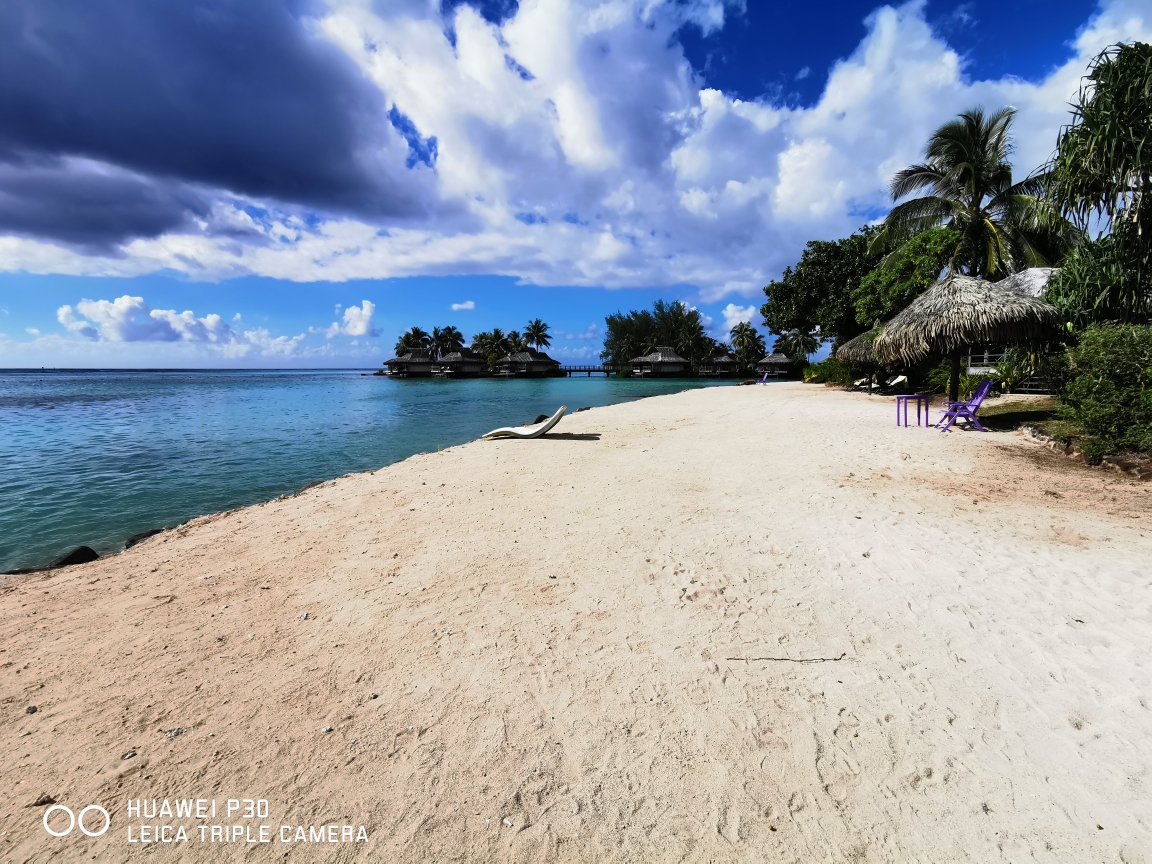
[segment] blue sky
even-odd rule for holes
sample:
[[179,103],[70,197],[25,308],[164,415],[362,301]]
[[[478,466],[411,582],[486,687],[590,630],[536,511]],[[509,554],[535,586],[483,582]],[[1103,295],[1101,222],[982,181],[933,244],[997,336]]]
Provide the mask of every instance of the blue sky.
[[667,297],[698,307],[719,337],[737,320],[758,320],[762,286],[795,261],[807,239],[835,239],[884,214],[888,177],[916,159],[931,129],[970,106],[1017,106],[1015,165],[1021,177],[1048,157],[1088,59],[1114,41],[1152,40],[1152,8],[1147,1],[1080,2],[744,3],[719,0],[556,0],[439,3],[434,0],[208,0],[195,4],[157,4],[148,0],[12,0],[0,17],[0,367],[378,366],[403,328],[455,325],[467,334],[542,317],[556,330],[553,355],[574,363],[596,356],[605,315]]

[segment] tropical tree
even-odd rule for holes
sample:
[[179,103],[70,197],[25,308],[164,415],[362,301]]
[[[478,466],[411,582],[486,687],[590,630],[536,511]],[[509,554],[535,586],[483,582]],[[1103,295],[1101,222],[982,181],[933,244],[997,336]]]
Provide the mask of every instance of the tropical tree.
[[821,340],[811,333],[799,330],[790,330],[778,336],[773,349],[789,356],[797,366],[806,365],[808,356],[818,350]]
[[502,331],[496,329],[489,331],[484,331],[474,334],[471,346],[471,350],[483,357],[488,365],[491,365],[504,354],[502,349],[503,335]]
[[527,350],[531,346],[528,341],[519,331],[514,329],[508,332],[506,336],[506,344],[508,353],[513,353]]
[[430,343],[434,356],[438,359],[452,352],[459,351],[463,348],[464,338],[461,332],[454,325],[443,328],[434,328],[431,335]]
[[549,326],[538,317],[528,323],[524,329],[524,338],[528,345],[533,346],[539,349],[550,347],[551,340],[549,334]]
[[717,343],[706,334],[699,311],[689,307],[681,301],[668,302],[658,299],[650,310],[631,311],[625,315],[619,312],[606,318],[606,335],[601,358],[620,366],[626,365],[632,358],[650,353],[658,346],[669,346],[695,366],[713,351]]
[[1152,317],[1152,44],[1113,45],[1093,59],[1073,109],[1073,121],[1059,133],[1056,152],[1044,176],[1054,204],[1082,230],[1101,223],[1105,234],[1092,243],[1085,243],[1072,254],[1048,291],[1049,299],[1064,310],[1072,323],[1078,326],[1101,321],[1142,322]]
[[927,230],[905,243],[890,256],[883,267],[879,267],[865,276],[851,292],[855,307],[857,324],[870,328],[876,321],[887,319],[901,310],[938,280],[949,262],[960,237],[953,229],[941,226]]
[[429,334],[418,327],[413,327],[402,334],[395,345],[395,353],[398,357],[412,350],[426,349],[431,347],[431,338]]
[[833,241],[816,240],[808,242],[796,266],[786,268],[780,279],[773,281],[763,289],[768,300],[760,308],[764,326],[771,332],[777,334],[795,330],[812,333],[818,331],[822,339],[829,339],[840,345],[868,328],[857,321],[856,296],[863,279],[874,270],[882,256],[869,252],[869,244],[879,229],[866,227],[848,237]]
[[764,337],[748,322],[738,322],[730,331],[731,343],[739,369],[743,372],[752,369],[758,361],[764,357],[766,353]]
[[1014,185],[1012,178],[1010,129],[1016,109],[1006,107],[988,115],[976,107],[938,128],[929,139],[925,162],[900,170],[889,185],[893,201],[928,188],[933,193],[898,204],[886,217],[881,232],[872,239],[870,252],[896,250],[926,230],[945,224],[959,235],[952,250],[949,268],[983,278],[998,279],[1022,267],[1047,265],[1070,246],[1077,234],[1047,201],[1036,196],[1043,188],[1043,180],[1034,177]]

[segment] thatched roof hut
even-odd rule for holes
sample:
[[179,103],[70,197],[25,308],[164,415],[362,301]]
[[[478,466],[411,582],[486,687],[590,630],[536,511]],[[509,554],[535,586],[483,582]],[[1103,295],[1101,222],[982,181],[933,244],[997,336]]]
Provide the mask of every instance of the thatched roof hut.
[[735,375],[739,367],[736,358],[731,355],[725,347],[719,346],[714,351],[712,355],[700,364],[699,374],[703,376],[720,376]]
[[793,360],[783,353],[774,351],[759,361],[756,366],[757,370],[775,376],[786,375],[791,371],[793,364]]
[[633,358],[630,362],[632,375],[640,377],[652,377],[681,375],[689,372],[691,367],[690,361],[678,355],[672,347],[666,346],[657,346],[650,354],[640,357]]
[[392,377],[429,377],[432,373],[432,352],[428,349],[412,349],[397,357],[385,361],[388,370],[386,374]]
[[969,345],[987,343],[1011,344],[1044,339],[1051,335],[1058,320],[1058,310],[1044,301],[998,287],[992,283],[974,277],[952,274],[937,282],[885,325],[873,343],[876,356],[884,362],[912,364],[934,351],[948,355],[952,362],[951,399],[957,399],[960,355]]
[[859,367],[879,366],[880,362],[874,351],[874,341],[883,325],[879,323],[870,330],[858,335],[836,348],[834,355],[839,361],[850,366]]
[[559,370],[561,364],[545,353],[532,348],[526,348],[525,350],[512,353],[497,361],[496,365],[502,375],[527,376],[531,377],[551,374]]

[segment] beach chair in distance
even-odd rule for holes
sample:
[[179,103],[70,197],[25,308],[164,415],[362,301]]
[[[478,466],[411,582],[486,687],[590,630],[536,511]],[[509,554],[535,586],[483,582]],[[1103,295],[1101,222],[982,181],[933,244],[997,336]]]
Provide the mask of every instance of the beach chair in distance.
[[761,384],[766,384],[768,380],[770,374],[766,373],[762,376],[762,378],[756,383]]
[[891,393],[899,389],[903,389],[908,383],[908,379],[906,375],[897,375],[888,380],[881,388],[883,392]]
[[556,413],[542,422],[518,427],[502,427],[491,431],[482,436],[482,439],[494,440],[501,438],[531,439],[540,437],[554,427],[560,421],[568,406],[561,406]]
[[935,426],[939,427],[944,424],[941,433],[945,432],[959,420],[975,426],[981,433],[986,431],[975,416],[977,411],[990,390],[993,383],[991,379],[984,379],[978,386],[971,399],[965,402],[944,401],[945,410],[943,415]]

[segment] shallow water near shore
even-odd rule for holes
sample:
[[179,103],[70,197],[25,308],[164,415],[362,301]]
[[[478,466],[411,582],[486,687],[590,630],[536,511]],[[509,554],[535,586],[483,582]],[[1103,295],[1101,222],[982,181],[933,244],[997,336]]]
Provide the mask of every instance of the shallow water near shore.
[[202,514],[248,505],[296,491],[306,483],[382,467],[421,452],[465,443],[498,426],[528,422],[559,407],[601,406],[703,386],[725,386],[716,380],[649,380],[606,378],[435,380],[396,381],[349,371],[0,371],[0,571],[39,565],[82,543],[104,554],[116,551],[135,533],[179,523]]

